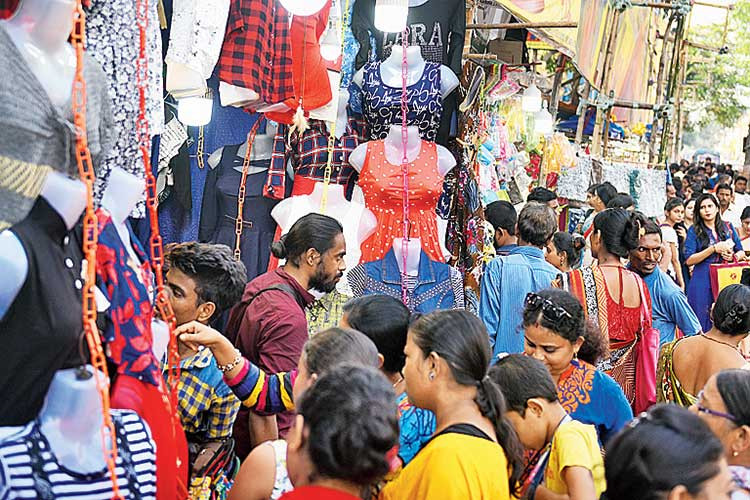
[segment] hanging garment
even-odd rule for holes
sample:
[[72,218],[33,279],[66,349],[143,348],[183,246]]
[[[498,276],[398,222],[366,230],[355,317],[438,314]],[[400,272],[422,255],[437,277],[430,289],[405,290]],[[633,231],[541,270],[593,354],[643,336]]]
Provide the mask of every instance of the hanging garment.
[[140,262],[136,262],[122,241],[119,235],[109,212],[103,208],[99,208],[96,212],[99,233],[96,258],[97,286],[110,304],[103,336],[108,348],[108,357],[117,367],[117,374],[126,374],[158,387],[161,376],[158,362],[153,352],[153,340],[151,326],[153,315],[153,275],[148,258],[137,237],[127,223],[132,249]]
[[327,64],[321,55],[319,39],[323,34],[327,26],[331,0],[328,0],[321,10],[311,16],[293,16],[290,28],[290,38],[292,54],[292,64],[294,91],[294,96],[284,102],[291,110],[284,112],[266,112],[267,117],[280,123],[291,124],[297,109],[300,105],[306,111],[317,109],[329,103],[333,96],[327,70]]
[[222,50],[217,66],[217,74],[221,81],[259,93],[260,101],[268,104],[275,104],[294,97],[293,66],[288,13],[276,0],[231,0],[227,30]]
[[[0,64],[3,68],[3,76],[0,80],[0,125],[3,131],[3,139],[0,143],[0,183],[0,231],[24,218],[31,209],[49,170],[54,169],[74,178],[79,176],[75,153],[75,133],[73,125],[72,99],[61,108],[54,104],[4,27],[0,27]],[[84,75],[87,85],[87,101],[86,116],[88,141],[94,169],[98,177],[101,173],[101,167],[113,144],[115,133],[110,99],[107,93],[107,79],[99,65],[92,57],[84,56]],[[36,182],[28,182],[26,176],[38,178]]]
[[226,29],[230,0],[208,0],[196,1],[174,0],[173,5],[168,50],[165,59],[167,63],[174,62],[183,64],[206,79],[210,77],[219,58]]
[[[431,260],[423,250],[420,256],[418,275],[405,275],[408,292],[406,306],[413,312],[428,313],[436,310],[464,308],[463,279],[458,271],[444,263]],[[383,259],[358,265],[348,273],[347,278],[355,297],[374,294],[382,294],[402,299],[402,276],[393,249],[390,249]]]
[[[337,289],[324,295],[320,298],[315,300],[311,305],[306,308],[306,315],[308,328],[308,332],[311,337],[320,332],[330,328],[339,326],[340,321],[344,314],[343,307],[346,302],[351,299],[350,295],[343,294]],[[346,280],[342,279],[339,283]]]
[[135,411],[147,424],[156,447],[156,476],[157,500],[166,500],[185,499],[187,495],[189,461],[186,437],[175,409],[169,401],[165,385],[154,386],[122,373],[115,380],[110,401],[111,407]]
[[[140,152],[136,125],[139,115],[140,103],[136,77],[136,63],[139,53],[139,33],[135,3],[131,0],[90,0],[86,9],[86,49],[101,65],[108,78],[108,89],[112,104],[117,133],[112,152],[107,156],[97,177],[95,187],[97,199],[102,197],[112,167],[118,167],[142,179],[145,175],[142,157]],[[161,38],[157,10],[158,0],[148,0],[148,24],[146,38],[146,54],[148,70],[146,87],[146,115],[150,135],[159,135],[163,130],[164,124],[162,72],[163,68]],[[132,213],[139,218],[145,217],[145,201],[140,201]]]
[[[20,432],[0,443],[0,470],[2,474],[0,485],[0,497],[5,498],[32,498],[40,500],[52,500],[60,498],[73,498],[81,500],[93,500],[111,497],[112,480],[107,468],[93,473],[79,473],[69,470],[59,463],[49,442],[43,434],[39,422],[35,420]],[[156,490],[155,463],[155,446],[148,427],[136,413],[130,411],[110,410],[116,434],[117,452],[115,466],[120,493],[124,499],[154,499]],[[101,453],[101,450],[90,450],[91,453]]]
[[0,367],[0,427],[25,425],[38,415],[54,375],[60,369],[73,368],[85,363],[88,357],[87,350],[80,354],[82,323],[82,266],[83,256],[74,234],[68,231],[63,220],[44,198],[39,197],[28,216],[10,229],[22,245],[28,261],[26,278],[13,303],[0,321],[0,326],[6,358]]
[[[237,211],[238,193],[242,175],[235,167],[242,167],[244,159],[236,154],[241,145],[224,146],[219,164],[208,173],[204,189],[198,241],[223,244],[234,250],[236,242],[235,230]],[[241,259],[246,266],[248,282],[265,271],[269,261],[271,245],[277,225],[271,216],[271,211],[279,201],[263,197],[263,188],[266,181],[267,171],[247,175],[246,183],[246,195],[243,210],[243,228],[240,241]],[[268,160],[251,162],[251,166],[264,166],[269,164]]]
[[[393,240],[403,236],[403,178],[400,166],[390,164],[385,155],[384,141],[377,140],[367,143],[367,154],[360,175],[359,183],[364,193],[366,207],[374,213],[378,222],[378,230],[363,243],[361,262],[368,262],[381,259],[393,244]],[[422,140],[420,154],[408,165],[409,179],[409,237],[421,239],[422,247],[430,259],[441,262],[445,260],[440,246],[437,224],[436,206],[442,192],[443,180],[438,170],[437,145]]]
[[[461,60],[466,28],[466,0],[428,0],[408,9],[407,26],[407,44],[420,46],[423,58],[428,61],[444,64],[449,67],[457,74],[461,74]],[[382,60],[389,56],[392,44],[401,43],[402,33],[384,33],[374,27],[374,16],[375,0],[357,0],[354,6],[351,26],[353,33],[360,45],[360,49],[356,59],[356,67],[361,68],[368,60],[368,53],[373,52]],[[369,34],[374,34],[375,46],[371,45]]]
[[[363,93],[363,114],[369,128],[370,139],[385,139],[391,125],[402,124],[401,99],[403,88],[386,85],[381,78],[380,62],[367,63],[364,69],[362,93]],[[415,83],[407,87],[407,125],[419,127],[420,136],[423,140],[435,141],[440,124],[443,107],[443,102],[441,84],[441,69],[439,63],[426,62],[420,79]]]
[[[328,145],[329,133],[324,121],[316,120],[309,120],[309,129],[302,133],[295,132],[290,134],[287,126],[279,126],[274,138],[272,160],[265,189],[265,195],[272,198],[281,199],[287,196],[285,182],[288,161],[294,170],[295,178],[302,177],[318,182],[323,182],[328,161]],[[364,121],[353,116],[348,117],[346,132],[340,137],[334,140],[330,183],[344,185],[346,198],[350,201],[353,188],[359,174],[349,163],[349,155],[358,145],[366,140]]]

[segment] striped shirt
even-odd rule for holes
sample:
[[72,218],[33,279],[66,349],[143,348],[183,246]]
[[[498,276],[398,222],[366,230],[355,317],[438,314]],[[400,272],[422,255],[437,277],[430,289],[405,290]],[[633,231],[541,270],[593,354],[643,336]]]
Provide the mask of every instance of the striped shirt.
[[[28,498],[46,500],[68,498],[83,500],[109,500],[112,496],[112,484],[108,469],[91,473],[76,473],[59,464],[46,438],[41,432],[40,423],[36,420],[24,427],[22,431],[0,442],[0,499]],[[112,410],[111,414],[117,437],[118,454],[116,462],[116,472],[121,495],[126,499],[155,499],[156,487],[155,464],[155,446],[148,427],[134,411]],[[91,453],[101,453],[101,450],[91,450]]]
[[223,377],[226,383],[245,406],[261,414],[273,414],[285,411],[295,410],[292,393],[292,388],[297,376],[297,370],[272,374],[267,374],[254,364],[243,358],[244,365],[240,372],[234,377],[230,379]]

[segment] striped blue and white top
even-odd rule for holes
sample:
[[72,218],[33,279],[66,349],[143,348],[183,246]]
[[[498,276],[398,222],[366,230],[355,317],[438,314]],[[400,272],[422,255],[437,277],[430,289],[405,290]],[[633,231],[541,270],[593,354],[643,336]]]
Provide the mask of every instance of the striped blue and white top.
[[[33,421],[21,431],[0,442],[0,500],[21,499],[25,498],[47,500],[55,499],[108,500],[112,497],[112,484],[108,469],[92,473],[80,473],[69,470],[59,463],[41,429],[38,421]],[[118,456],[116,462],[116,472],[121,495],[126,499],[155,499],[156,487],[155,445],[148,426],[134,411],[112,410],[111,413],[117,436]]]

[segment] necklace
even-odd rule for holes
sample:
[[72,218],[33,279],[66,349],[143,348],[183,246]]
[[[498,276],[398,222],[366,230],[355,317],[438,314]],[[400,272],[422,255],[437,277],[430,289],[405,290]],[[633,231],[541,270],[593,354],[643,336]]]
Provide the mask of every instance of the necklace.
[[716,339],[713,338],[704,333],[701,336],[707,339],[716,343],[726,345],[739,352],[739,347],[738,345],[734,345],[727,342]]

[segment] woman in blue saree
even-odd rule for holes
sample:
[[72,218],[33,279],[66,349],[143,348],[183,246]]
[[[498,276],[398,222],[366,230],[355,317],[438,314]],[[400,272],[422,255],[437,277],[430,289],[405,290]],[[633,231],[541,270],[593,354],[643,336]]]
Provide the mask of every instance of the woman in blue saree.
[[611,377],[596,369],[595,365],[607,352],[607,341],[592,322],[586,320],[582,306],[574,296],[567,292],[557,289],[548,289],[540,292],[527,294],[523,315],[523,323],[525,334],[525,354],[536,358],[545,363],[557,385],[559,401],[573,419],[596,427],[600,443],[603,445],[633,418],[632,410],[621,388]]

